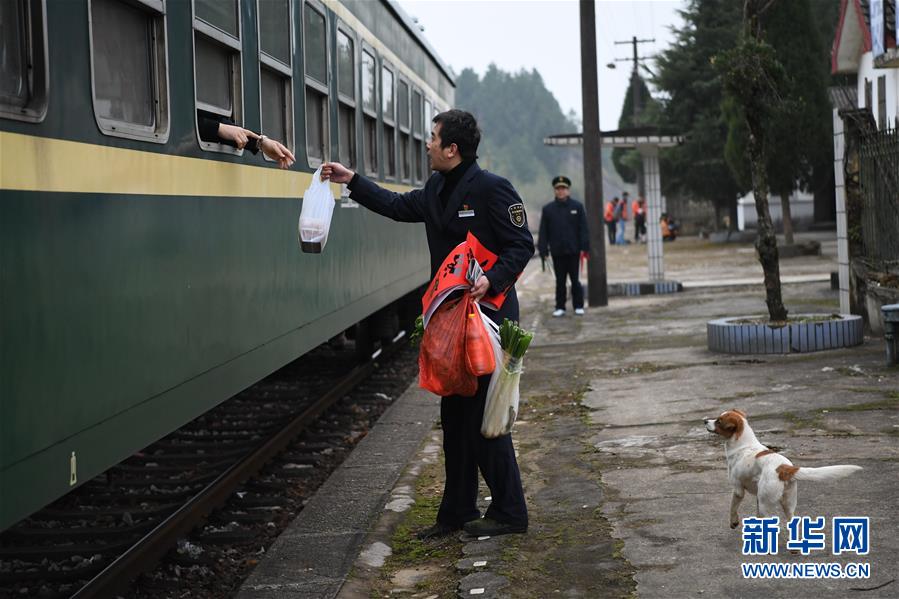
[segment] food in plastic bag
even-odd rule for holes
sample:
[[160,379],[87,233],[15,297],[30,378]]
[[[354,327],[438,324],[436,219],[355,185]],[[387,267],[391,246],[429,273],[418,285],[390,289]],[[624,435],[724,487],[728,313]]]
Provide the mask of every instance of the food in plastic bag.
[[494,372],[496,365],[495,356],[487,330],[482,320],[482,313],[476,302],[466,294],[468,301],[468,315],[466,324],[465,349],[466,365],[469,372],[476,376],[484,376]]
[[311,184],[303,196],[302,207],[298,225],[298,233],[300,245],[303,252],[310,253],[321,253],[327,241],[335,203],[329,181],[321,181],[321,167],[319,167],[313,175]]
[[532,333],[525,331],[506,318],[500,328],[482,314],[482,320],[490,335],[492,346],[496,356],[496,368],[489,382],[481,428],[481,434],[487,438],[494,438],[510,433],[517,417],[519,405],[519,383],[522,370],[523,357],[533,337]]
[[440,396],[460,395],[465,396],[473,396],[477,390],[477,377],[469,372],[466,362],[466,324],[469,308],[468,294],[461,299],[445,302],[433,314],[424,330],[419,353],[419,386]]

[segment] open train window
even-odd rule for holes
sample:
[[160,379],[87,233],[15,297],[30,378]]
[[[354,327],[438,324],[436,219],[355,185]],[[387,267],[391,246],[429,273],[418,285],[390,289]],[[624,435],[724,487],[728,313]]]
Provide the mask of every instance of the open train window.
[[412,148],[411,152],[412,164],[412,177],[415,183],[420,183],[423,178],[423,154],[424,148],[422,132],[423,128],[422,105],[423,98],[421,93],[416,89],[412,94],[411,116],[412,122]]
[[107,135],[164,143],[169,135],[169,110],[165,10],[165,0],[137,0],[127,3],[120,0],[89,0],[89,19],[93,107],[96,121],[101,131]]
[[397,118],[399,133],[400,179],[407,182],[411,180],[411,160],[410,119],[410,88],[408,83],[400,78],[397,87]]
[[329,158],[329,114],[328,79],[329,65],[328,61],[326,20],[324,12],[307,1],[304,5],[304,26],[305,90],[306,134],[307,157],[310,166],[316,167]]
[[[431,101],[426,99],[424,101],[423,128],[423,133],[425,140],[430,140],[431,124],[431,120],[433,117],[433,109]],[[425,180],[428,179],[430,171],[430,166],[426,148],[427,142],[425,142],[424,153],[422,158],[423,162],[422,175]]]
[[43,120],[47,112],[48,75],[46,11],[45,0],[0,0],[0,86],[0,117],[39,123]]
[[[239,0],[193,0],[195,98],[198,120],[198,138],[201,119],[214,118],[222,122],[241,125],[243,121],[243,101],[241,41],[241,28]],[[231,146],[200,138],[200,144],[203,149],[238,154],[243,152]]]
[[377,74],[375,57],[373,53],[363,49],[361,63],[361,85],[363,116],[363,157],[365,174],[369,176],[377,176],[378,172],[377,113],[377,87],[376,74]]
[[396,163],[395,120],[395,101],[394,72],[386,63],[382,68],[382,94],[383,148],[385,159],[385,177],[395,179],[397,174]]
[[[274,139],[281,141],[290,149],[294,149],[293,92],[292,31],[291,6],[292,0],[257,0],[259,54],[261,132]],[[265,160],[272,160],[265,155]]]

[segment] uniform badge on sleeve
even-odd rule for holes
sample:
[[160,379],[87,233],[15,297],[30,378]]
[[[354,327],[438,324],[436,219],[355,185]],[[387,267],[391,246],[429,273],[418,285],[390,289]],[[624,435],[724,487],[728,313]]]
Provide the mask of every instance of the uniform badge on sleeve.
[[517,203],[512,205],[508,208],[511,223],[517,227],[522,227],[525,223],[526,219],[525,214],[525,210],[522,203]]

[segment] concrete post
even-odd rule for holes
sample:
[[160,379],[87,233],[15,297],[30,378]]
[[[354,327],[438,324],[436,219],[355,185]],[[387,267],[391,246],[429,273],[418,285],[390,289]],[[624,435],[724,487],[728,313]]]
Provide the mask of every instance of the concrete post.
[[645,181],[647,212],[646,218],[649,273],[649,280],[652,282],[664,280],[663,244],[659,222],[662,212],[662,203],[658,154],[658,147],[654,145],[642,145],[638,147],[642,157],[643,169]]
[[844,171],[844,160],[845,146],[844,123],[838,112],[838,109],[833,109],[834,172],[837,233],[840,314],[850,314],[850,295],[848,233]]
[[899,364],[899,304],[893,304],[891,305],[885,305],[881,307],[883,317],[884,329],[884,338],[886,346],[886,366],[893,366]]

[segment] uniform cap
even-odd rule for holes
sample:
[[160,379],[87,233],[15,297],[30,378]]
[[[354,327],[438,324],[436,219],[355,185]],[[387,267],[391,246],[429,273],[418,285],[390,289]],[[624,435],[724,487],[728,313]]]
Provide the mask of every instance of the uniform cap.
[[571,188],[571,180],[567,177],[561,175],[556,177],[552,180],[552,184],[553,188],[561,186],[567,187]]

